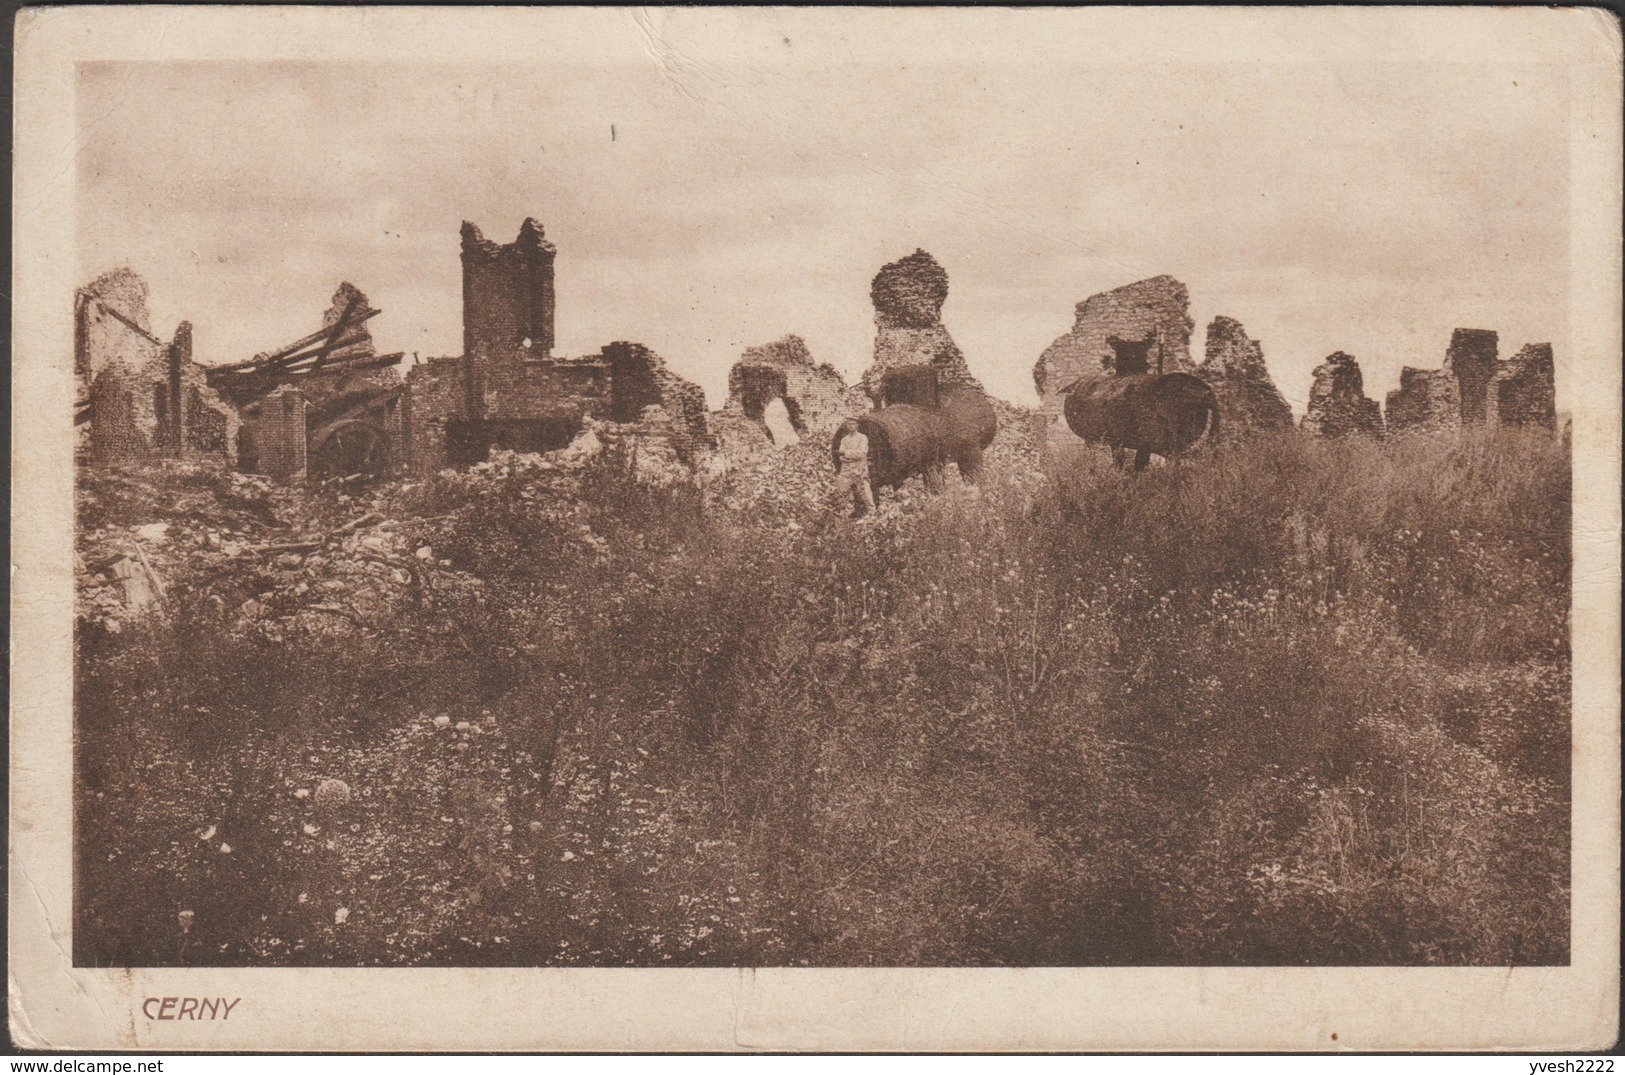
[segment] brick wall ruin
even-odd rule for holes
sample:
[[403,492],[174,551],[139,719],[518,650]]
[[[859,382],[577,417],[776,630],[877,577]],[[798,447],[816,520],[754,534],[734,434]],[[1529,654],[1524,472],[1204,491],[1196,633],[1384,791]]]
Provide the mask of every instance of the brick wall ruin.
[[1443,368],[1451,373],[1458,386],[1462,424],[1473,425],[1482,424],[1486,421],[1488,389],[1497,367],[1498,336],[1495,331],[1457,328],[1453,333]]
[[1329,438],[1359,434],[1381,438],[1384,434],[1384,423],[1378,404],[1364,395],[1363,377],[1356,359],[1343,352],[1335,352],[1316,368],[1307,408],[1301,427],[1307,434]]
[[883,266],[871,282],[871,297],[875,310],[876,333],[873,360],[858,383],[871,399],[877,398],[879,376],[888,369],[927,362],[937,368],[942,385],[959,384],[981,389],[980,383],[971,375],[965,358],[939,317],[949,291],[947,273],[930,254],[919,248],[912,254]]
[[1389,432],[1446,431],[1474,425],[1536,425],[1555,430],[1555,393],[1553,363],[1550,344],[1528,345],[1509,361],[1498,360],[1498,333],[1489,330],[1455,328],[1443,364],[1439,370],[1402,369],[1400,388],[1387,396],[1387,420]]
[[[746,349],[729,372],[729,396],[723,407],[711,415],[711,426],[721,452],[734,464],[750,462],[776,447],[808,437],[827,439],[843,419],[870,410],[871,401],[861,388],[847,386],[841,374],[829,363],[817,364],[800,336],[790,335],[768,344]],[[787,428],[772,432],[781,410]]]
[[620,340],[586,356],[554,357],[554,248],[535,219],[526,218],[514,243],[500,245],[484,238],[477,225],[462,224],[464,355],[421,362],[407,374],[414,439],[411,455],[413,468],[421,472],[478,461],[492,448],[542,452],[566,446],[590,419],[628,428],[605,432],[609,439],[641,439],[651,451],[664,452],[689,465],[713,446],[703,389],[670,371],[662,357],[644,345]]
[[1536,426],[1556,431],[1554,355],[1549,343],[1526,344],[1515,356],[1498,366],[1486,392],[1486,412],[1489,420],[1498,425],[1521,425]]
[[208,386],[204,369],[193,361],[191,323],[182,321],[169,342],[155,336],[150,327],[147,283],[128,267],[108,272],[75,293],[74,363],[79,396],[88,414],[88,445],[92,461],[105,465],[141,462],[162,457],[235,459],[238,419],[235,411]]
[[1413,431],[1439,431],[1457,429],[1462,421],[1462,400],[1456,377],[1449,369],[1423,370],[1406,366],[1401,369],[1399,388],[1388,393],[1386,399],[1386,425],[1390,433],[1397,434]]
[[467,394],[467,363],[463,356],[442,356],[420,361],[409,369],[405,377],[412,417],[409,467],[415,473],[430,473],[448,465],[447,444],[447,421],[464,417]]
[[284,386],[245,408],[244,417],[250,428],[255,454],[255,470],[282,481],[301,481],[307,474],[307,400],[300,390],[291,386]]
[[[1071,435],[1061,417],[1066,390],[1083,377],[1116,374],[1122,344],[1142,343],[1149,372],[1194,372],[1188,343],[1195,324],[1188,312],[1189,298],[1185,284],[1164,274],[1092,296],[1076,305],[1074,327],[1046,348],[1032,371],[1041,403],[1033,421],[1040,446]],[[1110,342],[1114,337],[1121,343],[1116,348]]]
[[1289,431],[1295,426],[1291,409],[1271,378],[1264,360],[1261,344],[1247,335],[1242,325],[1231,317],[1218,316],[1210,324],[1207,331],[1204,361],[1194,372],[1212,387],[1220,409],[1222,436],[1233,437],[1250,433],[1271,433]]

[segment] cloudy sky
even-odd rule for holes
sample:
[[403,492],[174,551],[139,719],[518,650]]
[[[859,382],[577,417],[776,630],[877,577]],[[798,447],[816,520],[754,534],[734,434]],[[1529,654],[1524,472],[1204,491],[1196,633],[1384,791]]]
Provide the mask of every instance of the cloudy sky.
[[380,348],[437,356],[461,351],[458,225],[466,218],[503,243],[534,215],[557,246],[558,352],[583,353],[620,338],[650,344],[721,406],[728,368],[743,348],[793,333],[852,378],[866,365],[874,337],[867,285],[880,264],[925,247],[951,276],[944,319],[975,371],[999,396],[1030,402],[1036,356],[1072,323],[1074,304],[1096,292],[1166,272],[1190,286],[1198,357],[1208,320],[1230,314],[1261,340],[1279,386],[1300,412],[1314,365],[1335,349],[1359,358],[1372,396],[1396,386],[1400,365],[1438,366],[1453,326],[1498,329],[1504,356],[1528,341],[1551,341],[1568,361],[1568,88],[1561,68],[1499,64],[1102,62],[1087,52],[1028,63],[938,58],[900,43],[890,60],[782,39],[710,55],[701,39],[675,48],[628,21],[637,47],[604,62],[509,64],[166,62],[81,64],[77,88],[79,278],[127,263],[149,279],[158,333],[190,318],[202,362],[236,360],[310,332],[340,280],[353,281],[385,312],[371,323]]

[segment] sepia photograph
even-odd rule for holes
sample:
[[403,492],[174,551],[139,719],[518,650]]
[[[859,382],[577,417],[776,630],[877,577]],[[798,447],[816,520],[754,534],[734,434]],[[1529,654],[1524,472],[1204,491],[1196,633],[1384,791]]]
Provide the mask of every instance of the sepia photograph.
[[[1360,49],[1319,12],[631,9],[515,11],[88,8],[24,13],[18,49],[92,30],[51,67],[52,134],[16,183],[19,273],[32,206],[51,204],[54,248],[18,298],[18,428],[39,427],[40,509],[55,513],[45,669],[60,682],[13,718],[46,726],[62,899],[49,924],[62,979],[147,974],[106,1021],[123,1048],[260,1015],[237,970],[390,969],[545,973],[565,969],[686,971],[1089,971],[1098,990],[1135,968],[1266,972],[1289,1004],[1288,968],[1556,973],[1590,1002],[1567,1041],[1613,1040],[1618,988],[1618,169],[1595,156],[1618,146],[1618,23],[1597,12],[1446,10],[1368,13]],[[1492,1045],[1494,1030],[1423,1021],[1419,1034]],[[1337,1048],[1337,1023],[1311,1016],[1299,1045]],[[1017,1049],[1052,1040],[1014,1032],[976,1042]],[[30,1002],[13,990],[14,1036]]]

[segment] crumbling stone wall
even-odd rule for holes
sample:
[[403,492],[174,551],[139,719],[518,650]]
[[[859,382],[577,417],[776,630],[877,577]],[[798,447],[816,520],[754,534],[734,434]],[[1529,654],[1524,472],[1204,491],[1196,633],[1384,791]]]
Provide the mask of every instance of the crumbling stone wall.
[[1384,432],[1382,415],[1378,404],[1364,395],[1362,375],[1356,360],[1345,352],[1335,352],[1316,368],[1307,409],[1302,425],[1303,432],[1322,437],[1339,437],[1358,434],[1381,438]]
[[1040,355],[1032,373],[1041,401],[1034,429],[1042,431],[1041,448],[1052,438],[1063,439],[1071,435],[1061,417],[1066,391],[1081,378],[1116,374],[1118,349],[1109,342],[1113,337],[1126,343],[1147,342],[1147,365],[1150,372],[1195,372],[1188,344],[1195,325],[1188,312],[1188,289],[1172,276],[1160,275],[1092,296],[1076,305],[1074,327],[1056,340]]
[[567,441],[590,420],[616,424],[659,444],[687,464],[714,445],[702,388],[669,371],[663,358],[642,344],[620,341],[584,357],[554,357],[554,247],[545,240],[541,226],[527,217],[514,244],[499,245],[484,239],[476,225],[465,221],[461,231],[464,293],[464,355],[421,362],[408,373],[409,421],[414,437],[412,468],[423,473],[481,452],[484,445],[548,445],[562,437]]
[[467,381],[467,364],[462,356],[442,356],[420,361],[409,369],[405,378],[407,386],[407,404],[410,410],[410,469],[419,474],[431,473],[447,466],[446,438],[448,421],[466,417]]
[[703,389],[671,371],[662,357],[644,345],[619,340],[603,348],[602,357],[612,372],[609,414],[594,414],[615,421],[645,423],[651,417],[649,407],[660,408],[659,429],[651,429],[651,435],[669,437],[673,452],[680,461],[690,465],[714,445]]
[[1386,399],[1386,427],[1390,435],[1414,431],[1444,431],[1458,428],[1462,421],[1462,402],[1459,385],[1453,372],[1447,368],[1431,371],[1405,367],[1401,371],[1399,388],[1388,393]]
[[1264,360],[1261,343],[1248,337],[1241,323],[1231,318],[1219,315],[1208,325],[1204,361],[1195,371],[1213,390],[1220,409],[1220,435],[1231,437],[1248,433],[1272,433],[1292,430],[1294,423],[1290,407],[1272,380]]
[[729,373],[729,396],[719,415],[740,416],[754,422],[763,422],[766,408],[775,399],[781,399],[798,435],[830,436],[842,420],[869,409],[870,402],[860,389],[847,386],[842,375],[829,364],[816,364],[802,338],[791,334],[779,340],[745,350]]
[[1451,373],[1458,386],[1461,421],[1468,425],[1483,424],[1488,418],[1488,387],[1496,372],[1498,351],[1498,334],[1491,330],[1458,328],[1453,333],[1443,368]]
[[1486,401],[1487,413],[1491,421],[1499,425],[1532,425],[1556,431],[1555,392],[1555,363],[1550,343],[1526,344],[1514,357],[1500,364],[1488,387]]
[[939,317],[948,293],[948,275],[936,260],[921,248],[912,254],[882,267],[871,282],[871,296],[875,309],[876,336],[873,361],[859,383],[871,399],[876,398],[879,377],[885,370],[898,366],[928,363],[936,367],[943,385],[965,385],[981,390],[982,386],[970,373],[967,362]]
[[93,461],[103,464],[139,462],[158,456],[193,457],[216,455],[228,461],[234,460],[237,414],[207,385],[202,367],[193,362],[191,323],[182,321],[168,343],[155,336],[150,327],[147,283],[128,267],[104,274],[75,293],[75,366],[81,398],[92,402],[89,441]]
[[526,217],[513,244],[499,245],[484,238],[476,224],[464,221],[461,230],[464,279],[464,353],[483,361],[509,356],[517,360],[550,358],[554,344],[554,263],[557,249],[545,238],[543,227],[534,219]]
[[1490,330],[1457,328],[1453,333],[1442,369],[1429,371],[1404,367],[1399,390],[1387,394],[1387,423],[1389,432],[1416,430],[1451,430],[1464,425],[1531,424],[1550,429],[1556,428],[1554,367],[1550,344],[1526,345],[1516,356],[1504,362],[1498,360],[1498,334]]

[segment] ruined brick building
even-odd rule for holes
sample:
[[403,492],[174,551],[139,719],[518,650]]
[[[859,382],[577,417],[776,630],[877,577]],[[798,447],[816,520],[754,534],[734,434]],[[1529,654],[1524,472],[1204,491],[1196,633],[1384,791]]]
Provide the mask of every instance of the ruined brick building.
[[803,340],[793,334],[771,343],[746,349],[729,373],[729,394],[723,408],[711,415],[711,425],[721,451],[733,462],[747,462],[770,450],[785,447],[805,437],[828,438],[844,418],[869,410],[870,400],[859,387],[848,387],[840,373],[828,363],[816,363]]
[[367,323],[379,313],[359,289],[347,282],[340,283],[316,331],[272,352],[261,353],[246,361],[209,367],[208,382],[239,409],[242,421],[237,448],[240,468],[284,480],[390,474],[402,470],[410,458],[411,410],[404,383],[396,369],[404,354],[377,354]]
[[1034,438],[1042,449],[1074,439],[1061,415],[1068,390],[1082,379],[1141,373],[1191,373],[1210,384],[1220,409],[1222,436],[1230,438],[1292,429],[1291,410],[1274,383],[1266,365],[1261,344],[1249,337],[1239,321],[1219,315],[1208,326],[1204,361],[1198,366],[1191,357],[1190,340],[1195,324],[1189,313],[1189,293],[1183,282],[1163,274],[1098,294],[1076,304],[1073,328],[1047,347],[1034,366],[1034,379],[1041,403],[1035,417]]
[[422,471],[483,460],[493,447],[543,452],[567,445],[591,421],[601,424],[607,439],[625,441],[651,460],[691,465],[714,446],[703,390],[670,371],[661,357],[641,344],[616,341],[585,357],[554,356],[554,248],[535,221],[526,219],[515,242],[503,246],[485,239],[471,222],[462,227],[464,355],[418,363],[404,380],[397,370],[403,354],[377,355],[366,322],[379,313],[358,288],[342,282],[316,331],[282,347],[239,362],[205,367],[191,361],[191,326],[183,322],[169,343],[154,336],[148,324],[146,282],[126,268],[107,274],[78,291],[75,306],[75,366],[80,386],[76,418],[90,462],[110,464],[206,454],[282,480]]
[[1385,432],[1382,413],[1377,403],[1365,396],[1363,376],[1357,361],[1353,356],[1340,351],[1332,354],[1316,368],[1305,415],[1301,424],[1302,430],[1310,435],[1329,438],[1357,435],[1381,438]]
[[148,285],[138,274],[125,267],[104,274],[76,292],[74,311],[74,363],[78,392],[75,423],[86,430],[81,442],[93,462],[105,465],[169,458],[214,458],[233,461],[238,424],[237,413],[208,386],[204,368],[192,361],[192,326],[183,320],[167,343],[152,332],[148,312]]
[[540,452],[565,447],[589,420],[617,425],[647,451],[666,453],[689,465],[712,444],[703,390],[670,371],[661,357],[640,343],[614,342],[587,356],[555,357],[555,249],[536,220],[526,218],[515,241],[504,246],[486,239],[472,222],[462,224],[464,354],[422,361],[408,372],[414,439],[411,462],[420,472],[483,460],[493,447]]
[[1437,371],[1403,367],[1399,388],[1387,394],[1387,422],[1390,432],[1451,430],[1480,425],[1530,425],[1556,429],[1554,362],[1550,344],[1528,344],[1508,361],[1498,359],[1498,333],[1484,329],[1458,328],[1453,332],[1443,365]]

